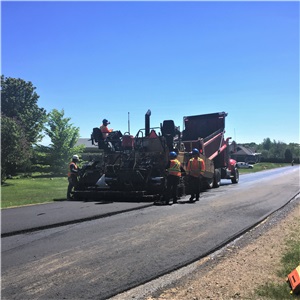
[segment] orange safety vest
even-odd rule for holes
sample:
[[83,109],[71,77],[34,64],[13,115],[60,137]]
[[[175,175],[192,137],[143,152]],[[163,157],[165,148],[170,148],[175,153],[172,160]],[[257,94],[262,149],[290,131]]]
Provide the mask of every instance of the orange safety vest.
[[190,175],[194,177],[199,177],[201,173],[202,174],[203,174],[205,169],[205,165],[204,160],[198,157],[197,159],[193,158],[190,159],[188,163],[187,170],[189,174]]
[[180,166],[181,166],[180,162],[176,159],[172,160],[170,160],[170,168],[169,166],[168,171],[169,175],[177,176],[180,177],[181,175],[181,170]]
[[101,125],[100,128],[101,131],[104,139],[108,136],[108,133],[112,132],[112,129],[108,129],[108,127],[104,125]]
[[103,125],[101,125],[100,128],[101,132],[105,133],[109,133],[110,131],[107,126]]
[[69,165],[69,168],[68,177],[71,177],[71,175],[76,175],[77,177],[77,173],[72,173],[71,170],[71,165],[74,165],[74,168],[77,169],[78,169],[78,166],[73,162],[72,161]]

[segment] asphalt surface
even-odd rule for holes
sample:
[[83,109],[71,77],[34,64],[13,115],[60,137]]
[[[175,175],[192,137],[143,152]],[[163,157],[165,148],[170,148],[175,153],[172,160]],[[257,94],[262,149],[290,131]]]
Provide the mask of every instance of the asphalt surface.
[[[153,205],[153,201],[145,202],[118,202],[96,201],[88,201],[84,202],[80,201],[55,201],[57,202],[4,209],[1,210],[1,235],[2,237],[38,230],[56,227],[104,217],[111,215],[133,210],[151,206]],[[244,175],[242,175],[243,179],[243,186],[250,184],[254,181],[266,179],[263,172]],[[272,176],[276,176],[281,173],[285,169],[290,171],[290,168],[283,168],[283,169],[276,169],[268,171],[268,177]],[[221,185],[231,185],[230,181],[226,180]]]
[[142,208],[145,207],[152,206],[154,202],[143,202],[139,203],[131,202],[101,202],[63,201],[37,205],[33,205],[6,209],[2,209],[1,214],[1,235],[2,237],[38,230],[56,227],[105,217],[120,213]]
[[[131,288],[135,287],[189,264],[221,247],[266,218],[269,214],[284,206],[299,193],[299,168],[296,167],[240,176],[240,184],[234,185],[224,182],[221,187],[201,194],[200,201],[189,205],[184,197],[179,204],[171,206],[151,206],[126,212],[93,219],[88,222],[81,222],[26,234],[11,236],[2,239],[2,299],[106,299]],[[145,205],[145,203],[112,203],[98,206],[105,207],[109,210],[125,205]],[[97,203],[71,203],[75,205],[87,205],[92,212]],[[44,212],[55,214],[54,207],[49,206],[52,210],[43,208]],[[25,219],[21,209],[15,218]],[[68,206],[61,212],[68,210]]]
[[[27,232],[62,226],[105,217],[116,214],[142,208],[152,206],[154,201],[144,202],[118,202],[96,201],[88,201],[84,202],[80,201],[55,201],[57,202],[50,203],[11,208],[1,210],[1,236],[3,237]],[[257,173],[253,173],[240,176],[242,177],[243,187],[248,184],[248,185],[255,181],[263,182],[266,178],[264,171]],[[291,171],[290,167],[277,169],[267,171],[268,177],[273,176],[277,176],[286,170]],[[222,186],[231,185],[229,180],[222,181]],[[294,170],[299,170],[299,168],[295,166]],[[212,192],[217,191],[214,189],[207,192]]]

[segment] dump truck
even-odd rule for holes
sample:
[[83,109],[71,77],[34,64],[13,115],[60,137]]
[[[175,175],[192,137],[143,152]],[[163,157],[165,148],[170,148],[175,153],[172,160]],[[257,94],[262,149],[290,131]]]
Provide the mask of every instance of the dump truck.
[[[78,182],[73,194],[76,200],[104,200],[143,201],[163,202],[166,190],[166,166],[169,160],[169,153],[175,150],[178,154],[177,158],[185,168],[191,156],[191,150],[196,147],[200,152],[200,156],[205,162],[206,168],[200,183],[202,189],[219,187],[221,179],[230,179],[232,183],[238,183],[239,175],[235,160],[230,158],[229,145],[230,138],[224,139],[226,112],[183,117],[184,127],[182,131],[175,124],[173,120],[164,120],[159,127],[150,127],[151,110],[148,110],[145,115],[145,127],[140,129],[134,137],[129,132],[113,131],[104,139],[100,128],[94,127],[91,136],[91,143],[98,146],[100,155],[98,159],[94,159],[84,164],[79,173]],[[178,189],[178,195],[181,196],[189,193],[189,186],[185,177],[181,177]]]
[[205,114],[201,115],[189,116],[184,117],[184,129],[182,133],[182,142],[184,146],[184,151],[188,152],[195,148],[199,149],[201,158],[204,159],[206,167],[202,182],[204,187],[209,188],[216,188],[220,186],[220,179],[230,179],[232,183],[238,183],[239,179],[239,172],[235,160],[230,158],[231,151],[235,151],[233,146],[230,150],[229,143],[231,137],[225,138],[225,119],[228,114],[224,112],[218,112],[220,113]]

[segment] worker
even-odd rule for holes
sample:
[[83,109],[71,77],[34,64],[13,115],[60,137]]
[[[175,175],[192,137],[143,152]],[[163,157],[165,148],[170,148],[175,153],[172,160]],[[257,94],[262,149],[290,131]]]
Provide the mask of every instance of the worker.
[[205,163],[203,159],[199,157],[199,150],[195,147],[192,151],[192,158],[188,161],[187,170],[188,177],[189,183],[189,187],[191,192],[191,196],[189,200],[191,202],[199,201],[200,193],[200,188],[201,180],[200,180],[204,173],[205,169]]
[[173,151],[169,153],[169,157],[170,159],[166,167],[167,177],[167,186],[165,203],[168,204],[171,198],[173,199],[173,203],[177,203],[178,198],[177,195],[177,190],[181,175],[185,175],[185,171],[180,162],[177,158],[177,152]]
[[102,124],[100,127],[100,129],[102,133],[104,139],[106,139],[109,133],[113,131],[113,129],[108,129],[107,125],[111,123],[106,119],[103,119]]
[[68,183],[67,196],[67,200],[72,200],[73,198],[71,195],[72,189],[77,185],[78,181],[77,176],[78,178],[79,166],[78,168],[79,159],[78,155],[73,155],[72,160],[69,165],[68,179],[69,185]]

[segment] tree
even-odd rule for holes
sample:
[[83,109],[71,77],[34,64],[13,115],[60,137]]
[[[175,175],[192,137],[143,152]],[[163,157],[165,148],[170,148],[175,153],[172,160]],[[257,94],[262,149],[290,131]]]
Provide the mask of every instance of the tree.
[[293,158],[298,158],[299,160],[300,154],[300,144],[294,143],[289,143],[288,148],[288,150],[289,148],[293,156]]
[[261,153],[261,157],[265,160],[269,158],[269,151],[267,150],[262,150]]
[[2,114],[8,117],[12,118],[17,121],[23,132],[28,142],[28,143],[32,145],[41,140],[42,136],[41,134],[42,132],[43,126],[46,120],[46,112],[43,108],[39,108],[37,104],[39,97],[35,91],[36,89],[30,81],[26,82],[21,79],[7,77],[5,78],[3,74],[1,77],[1,110]]
[[272,146],[270,150],[270,153],[271,157],[278,159],[279,158],[283,159],[284,157],[284,153],[286,146],[287,145],[280,141],[273,140]]
[[70,160],[74,154],[82,154],[84,146],[75,146],[76,143],[79,137],[79,128],[75,127],[69,123],[70,118],[64,118],[64,110],[59,111],[54,108],[48,115],[48,120],[46,124],[45,133],[49,136],[51,140],[51,144],[47,147],[43,146],[39,148],[43,152],[47,153],[47,158],[48,162],[51,167],[51,171],[55,174],[66,174]]
[[7,175],[13,175],[17,171],[23,168],[29,160],[31,155],[31,148],[25,136],[21,126],[16,119],[1,115],[1,145],[2,143],[1,152],[1,178],[2,182],[5,181]]
[[270,138],[266,138],[265,140],[264,138],[262,145],[264,150],[268,150],[269,151],[271,149],[272,145],[271,139]]
[[293,158],[293,155],[290,149],[288,147],[285,151],[284,156],[285,154],[285,162],[292,162]]

